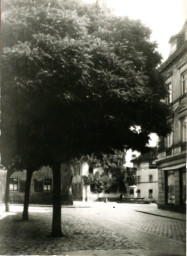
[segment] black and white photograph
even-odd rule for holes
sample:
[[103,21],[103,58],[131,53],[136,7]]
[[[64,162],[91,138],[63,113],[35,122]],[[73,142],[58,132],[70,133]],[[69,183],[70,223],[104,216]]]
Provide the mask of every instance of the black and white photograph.
[[79,256],[186,256],[186,196],[187,122],[187,0],[1,0],[0,15],[0,176],[0,256],[25,256],[30,255]]

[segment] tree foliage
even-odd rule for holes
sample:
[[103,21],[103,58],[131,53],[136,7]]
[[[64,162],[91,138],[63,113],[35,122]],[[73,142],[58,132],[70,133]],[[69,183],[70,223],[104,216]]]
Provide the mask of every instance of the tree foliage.
[[[101,151],[107,152],[112,148],[122,149],[123,145],[143,151],[150,132],[156,132],[160,135],[168,132],[168,126],[166,122],[167,107],[159,100],[167,94],[166,89],[156,68],[160,61],[160,56],[156,50],[156,45],[150,41],[150,30],[142,25],[139,21],[132,21],[127,18],[121,18],[115,17],[96,8],[79,5],[75,2],[61,1],[39,1],[18,1],[10,1],[11,7],[3,14],[2,25],[3,44],[2,65],[2,90],[3,100],[6,96],[6,110],[11,121],[18,118],[20,122],[18,130],[19,138],[17,144],[23,145],[23,140],[26,147],[23,151],[27,150],[27,145],[32,144],[38,155],[46,164],[71,158],[81,154]],[[140,133],[133,132],[130,128],[138,125],[142,128]],[[29,139],[28,144],[24,140]]]
[[[128,186],[130,185],[134,185],[135,183],[135,173],[133,169],[134,168],[129,168],[125,167],[125,155],[126,155],[125,151],[114,150],[112,154],[104,154],[99,156],[93,154],[89,156],[85,157],[82,158],[82,160],[87,162],[92,170],[92,173],[89,173],[88,176],[83,176],[84,185],[85,184],[90,185],[91,187],[92,192],[99,193],[104,192],[108,193],[117,192],[125,193]],[[95,170],[99,167],[102,171],[100,173]]]

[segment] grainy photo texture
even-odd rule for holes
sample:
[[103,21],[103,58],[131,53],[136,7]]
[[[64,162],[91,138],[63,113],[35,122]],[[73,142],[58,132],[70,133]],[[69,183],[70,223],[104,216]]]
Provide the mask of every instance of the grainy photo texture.
[[187,130],[187,8],[185,0],[80,0],[1,0],[1,60],[0,173],[0,255],[40,255],[111,256],[115,255],[152,256],[184,256],[186,237],[185,233],[186,219],[186,152]]

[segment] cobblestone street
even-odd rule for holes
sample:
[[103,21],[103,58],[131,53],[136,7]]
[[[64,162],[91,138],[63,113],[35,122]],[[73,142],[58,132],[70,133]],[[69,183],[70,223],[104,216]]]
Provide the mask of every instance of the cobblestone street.
[[[103,255],[153,255],[144,243],[134,237],[130,236],[128,226],[136,232],[143,232],[157,236],[159,238],[166,238],[173,243],[177,243],[181,248],[185,247],[185,226],[184,215],[180,214],[174,214],[170,218],[155,216],[136,211],[149,209],[150,213],[154,208],[150,206],[118,204],[112,203],[105,204],[81,205],[78,203],[73,207],[62,207],[62,229],[64,236],[60,238],[54,238],[50,237],[52,213],[52,207],[42,207],[30,206],[30,221],[26,222],[21,221],[22,206],[11,205],[10,213],[5,213],[2,205],[0,209],[0,255],[8,254],[11,255],[17,254],[48,255],[100,255],[99,252]],[[182,254],[172,254],[175,255],[184,255]],[[142,239],[145,237],[142,234]],[[92,252],[94,254],[88,254]]]

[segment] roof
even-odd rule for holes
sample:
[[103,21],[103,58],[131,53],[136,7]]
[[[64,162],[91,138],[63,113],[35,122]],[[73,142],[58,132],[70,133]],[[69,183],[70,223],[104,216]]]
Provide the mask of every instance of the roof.
[[152,147],[154,148],[150,148],[149,152],[148,152],[144,154],[142,154],[138,157],[130,161],[134,163],[139,162],[147,162],[151,159],[155,159],[157,155],[157,147]]
[[[162,63],[158,69],[161,73],[162,72],[166,69],[178,58],[186,52],[187,52],[187,39],[185,35],[186,32],[187,34],[187,21],[186,21],[183,26],[182,30],[177,34],[171,37],[169,41],[169,43],[171,43],[176,39],[177,39],[181,42],[178,45],[177,49],[168,57],[166,61]],[[182,40],[181,36],[182,37],[183,35],[183,40]]]

